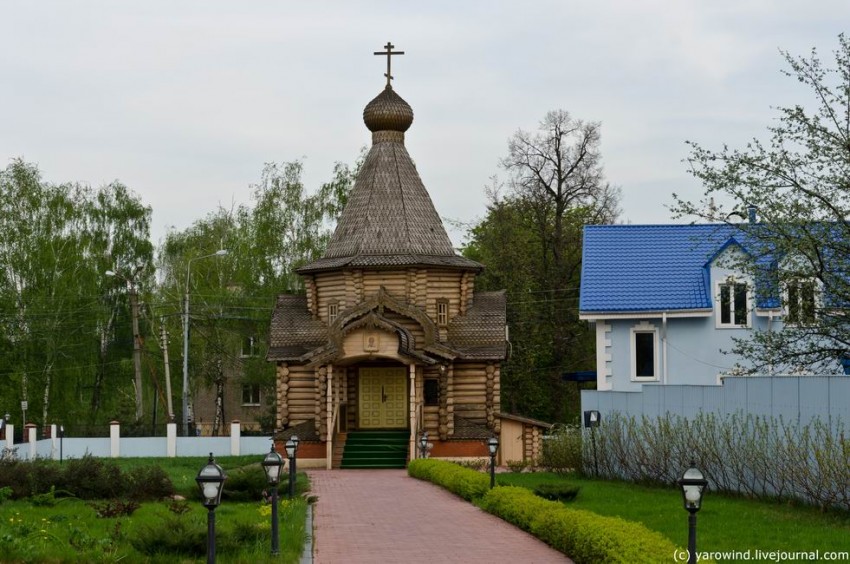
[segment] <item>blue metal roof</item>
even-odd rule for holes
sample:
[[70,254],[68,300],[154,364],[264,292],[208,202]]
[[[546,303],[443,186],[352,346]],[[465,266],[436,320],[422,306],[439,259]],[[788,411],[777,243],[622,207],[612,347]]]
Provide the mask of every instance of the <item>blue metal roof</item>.
[[733,226],[725,224],[703,224],[699,225],[591,225],[584,228],[580,310],[582,314],[612,312],[636,312],[710,309],[712,304],[706,266],[734,237],[740,238],[741,232]]

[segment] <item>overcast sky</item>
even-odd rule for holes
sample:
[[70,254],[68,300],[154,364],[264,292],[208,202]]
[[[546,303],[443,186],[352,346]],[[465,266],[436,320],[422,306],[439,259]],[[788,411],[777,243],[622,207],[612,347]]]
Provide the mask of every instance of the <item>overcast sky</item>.
[[[771,107],[810,101],[806,90],[779,72],[785,66],[778,49],[804,55],[814,46],[830,64],[838,35],[850,22],[850,1],[777,1],[759,0],[577,1],[378,2],[56,1],[0,1],[0,156],[5,167],[16,156],[38,164],[46,181],[80,181],[96,187],[120,179],[153,208],[153,237],[158,242],[170,228],[183,229],[216,208],[249,201],[249,185],[258,181],[264,162],[304,159],[306,184],[311,190],[330,178],[335,160],[352,164],[371,137],[362,120],[363,106],[384,88],[385,58],[371,55],[390,40],[406,54],[393,60],[394,89],[412,105],[416,117],[405,142],[441,216],[469,223],[485,213],[485,187],[506,152],[507,140],[518,128],[533,129],[548,110],[565,109],[578,118],[602,122],[602,153],[607,179],[623,188],[623,222],[668,222],[672,191],[697,199],[701,187],[685,172],[686,139],[711,147],[741,146],[752,136],[762,136],[777,114]],[[462,244],[462,230],[449,230],[456,245]]]

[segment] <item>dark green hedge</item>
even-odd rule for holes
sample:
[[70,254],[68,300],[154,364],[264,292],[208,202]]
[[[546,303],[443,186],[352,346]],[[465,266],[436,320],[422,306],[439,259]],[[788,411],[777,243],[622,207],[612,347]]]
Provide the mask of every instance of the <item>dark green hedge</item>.
[[489,476],[445,461],[417,459],[409,463],[408,472],[410,476],[435,483],[470,501],[474,502],[487,511],[530,533],[571,558],[578,564],[589,563],[650,563],[672,561],[676,547],[668,538],[639,524],[614,517],[601,516],[587,511],[568,508],[563,503],[542,499],[527,489],[518,487],[499,487],[489,490]]

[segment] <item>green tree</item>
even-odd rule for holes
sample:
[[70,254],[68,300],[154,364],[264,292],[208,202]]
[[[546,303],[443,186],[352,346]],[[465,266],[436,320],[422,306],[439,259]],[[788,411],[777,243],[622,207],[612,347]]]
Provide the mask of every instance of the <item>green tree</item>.
[[[216,388],[219,400],[228,375],[239,374],[245,383],[258,384],[271,391],[274,381],[274,367],[264,361],[271,313],[278,293],[299,290],[299,279],[295,272],[298,267],[320,257],[328,241],[331,230],[353,184],[361,159],[354,168],[341,164],[335,166],[332,180],[324,184],[315,193],[308,193],[301,180],[303,165],[297,161],[282,164],[270,163],[265,166],[258,184],[251,187],[251,201],[230,209],[219,208],[183,231],[169,233],[160,249],[158,263],[162,281],[155,315],[162,318],[172,335],[180,334],[180,310],[185,290],[188,260],[226,248],[228,254],[220,258],[193,262],[188,288],[191,295],[190,380],[193,393],[199,385]],[[255,349],[253,357],[243,357],[239,354],[247,338],[252,338]],[[219,401],[216,420],[219,424],[225,417]],[[180,358],[180,354],[174,349],[170,358]]]
[[[822,299],[809,302],[814,311],[805,314],[805,323],[785,324],[783,331],[755,332],[750,338],[737,340],[732,351],[749,359],[754,370],[775,372],[835,369],[835,361],[850,351],[850,324],[845,310],[850,301],[850,224],[846,221],[850,213],[850,40],[843,34],[838,37],[839,48],[834,52],[835,67],[825,67],[814,49],[808,57],[797,57],[782,51],[787,67],[782,73],[806,86],[810,95],[808,103],[779,108],[776,123],[768,128],[769,140],[752,139],[743,149],[710,150],[690,141],[689,171],[705,185],[704,197],[696,203],[675,196],[674,212],[679,216],[691,216],[711,220],[729,221],[747,207],[756,207],[760,221],[736,225],[749,242],[751,258],[736,266],[750,271],[757,280],[768,281],[766,289],[781,297],[787,317],[796,318],[800,297],[815,285],[821,288]],[[765,275],[765,264],[771,269],[769,281]]]
[[125,394],[134,397],[132,380],[120,378],[122,363],[110,361],[109,352],[120,347],[115,321],[126,304],[121,293],[112,291],[114,282],[104,274],[116,264],[127,262],[150,264],[151,247],[148,236],[150,209],[145,207],[122,185],[114,183],[97,190],[78,184],[54,185],[43,181],[36,166],[16,159],[0,175],[0,263],[4,267],[0,282],[0,326],[3,377],[0,381],[4,409],[17,414],[17,401],[27,401],[31,421],[44,424],[57,420],[92,421],[92,411],[78,401],[55,401],[60,398],[78,398],[87,396],[92,388],[98,390],[108,376],[115,376],[110,395],[112,399]]
[[484,289],[506,288],[508,292],[508,319],[511,330],[512,355],[503,372],[503,402],[509,410],[560,422],[575,416],[578,394],[561,381],[564,371],[586,368],[593,362],[592,341],[586,325],[577,318],[581,260],[581,235],[583,224],[611,222],[618,216],[619,190],[605,181],[599,148],[600,124],[575,119],[563,110],[548,112],[534,133],[519,130],[509,141],[508,154],[501,165],[509,175],[505,192],[496,180],[488,193],[490,200],[487,217],[469,231],[469,242],[464,251],[466,255],[485,264],[486,268],[478,286]]

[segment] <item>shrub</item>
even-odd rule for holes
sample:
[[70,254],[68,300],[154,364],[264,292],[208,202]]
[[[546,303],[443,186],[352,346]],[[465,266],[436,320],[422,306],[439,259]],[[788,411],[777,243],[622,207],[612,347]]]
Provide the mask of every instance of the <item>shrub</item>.
[[3,459],[0,463],[0,487],[11,487],[11,499],[19,499],[40,494],[46,494],[61,481],[60,477],[61,473],[59,466],[53,462],[43,459],[39,459],[29,462],[11,459]]
[[410,476],[432,482],[443,487],[468,501],[476,500],[485,494],[489,489],[490,483],[489,476],[468,468],[465,468],[450,462],[432,459],[417,459],[410,462],[408,466],[408,472]]
[[175,493],[175,488],[169,477],[161,467],[157,465],[149,465],[132,468],[126,475],[127,490],[127,494],[130,499],[137,500],[156,500],[171,496]]
[[511,472],[519,473],[526,469],[530,464],[528,460],[522,459],[524,460],[510,460],[506,462],[506,466],[510,469]]
[[68,460],[64,466],[61,479],[63,487],[81,499],[108,499],[117,497],[126,491],[124,477],[115,461],[92,457],[88,454],[81,458]]
[[576,498],[580,490],[579,486],[573,486],[568,484],[548,483],[543,483],[536,486],[533,491],[535,495],[553,501],[571,501]]
[[87,505],[93,509],[98,518],[112,518],[131,515],[140,506],[137,501],[114,499],[101,502],[89,502]]
[[[258,501],[264,498],[270,488],[263,469],[260,464],[252,464],[229,472],[224,483],[223,499],[231,501]],[[285,491],[288,487],[288,474],[281,473],[281,480],[278,485],[278,491]]]
[[7,486],[3,486],[5,487],[0,487],[0,503],[2,503],[6,500],[10,498],[12,495],[12,488]]
[[[850,444],[845,439],[841,422],[815,420],[805,425],[779,418],[765,417],[739,412],[729,415],[700,412],[690,419],[668,414],[661,417],[630,417],[613,411],[596,430],[596,462],[601,477],[638,482],[668,485],[676,481],[693,459],[709,480],[711,488],[758,498],[772,498],[782,501],[796,499],[825,508],[850,509]],[[593,461],[593,454],[586,441],[587,461]]]
[[462,467],[470,469],[477,471],[483,471],[489,468],[489,463],[488,459],[484,458],[475,458],[471,459],[454,462],[454,463]]
[[[198,519],[192,519],[188,517],[167,516],[155,522],[140,526],[130,540],[133,547],[139,552],[148,556],[177,554],[182,555],[200,557],[206,554],[207,529],[205,524]],[[221,550],[222,541],[227,537],[226,531],[216,530],[216,541],[217,549]]]
[[523,487],[501,487],[488,491],[479,504],[483,509],[527,531],[573,559],[577,564],[602,562],[620,563],[662,562],[670,559],[677,547],[671,541],[659,533],[650,530],[640,524],[613,517],[605,517],[586,511],[569,508],[562,504],[542,499]]
[[171,499],[167,505],[167,509],[171,512],[175,514],[180,515],[190,511],[190,507],[188,502],[184,499]]
[[560,425],[554,429],[552,433],[544,437],[542,453],[540,462],[541,466],[548,468],[555,472],[564,473],[582,468],[582,442],[581,429],[574,425]]

